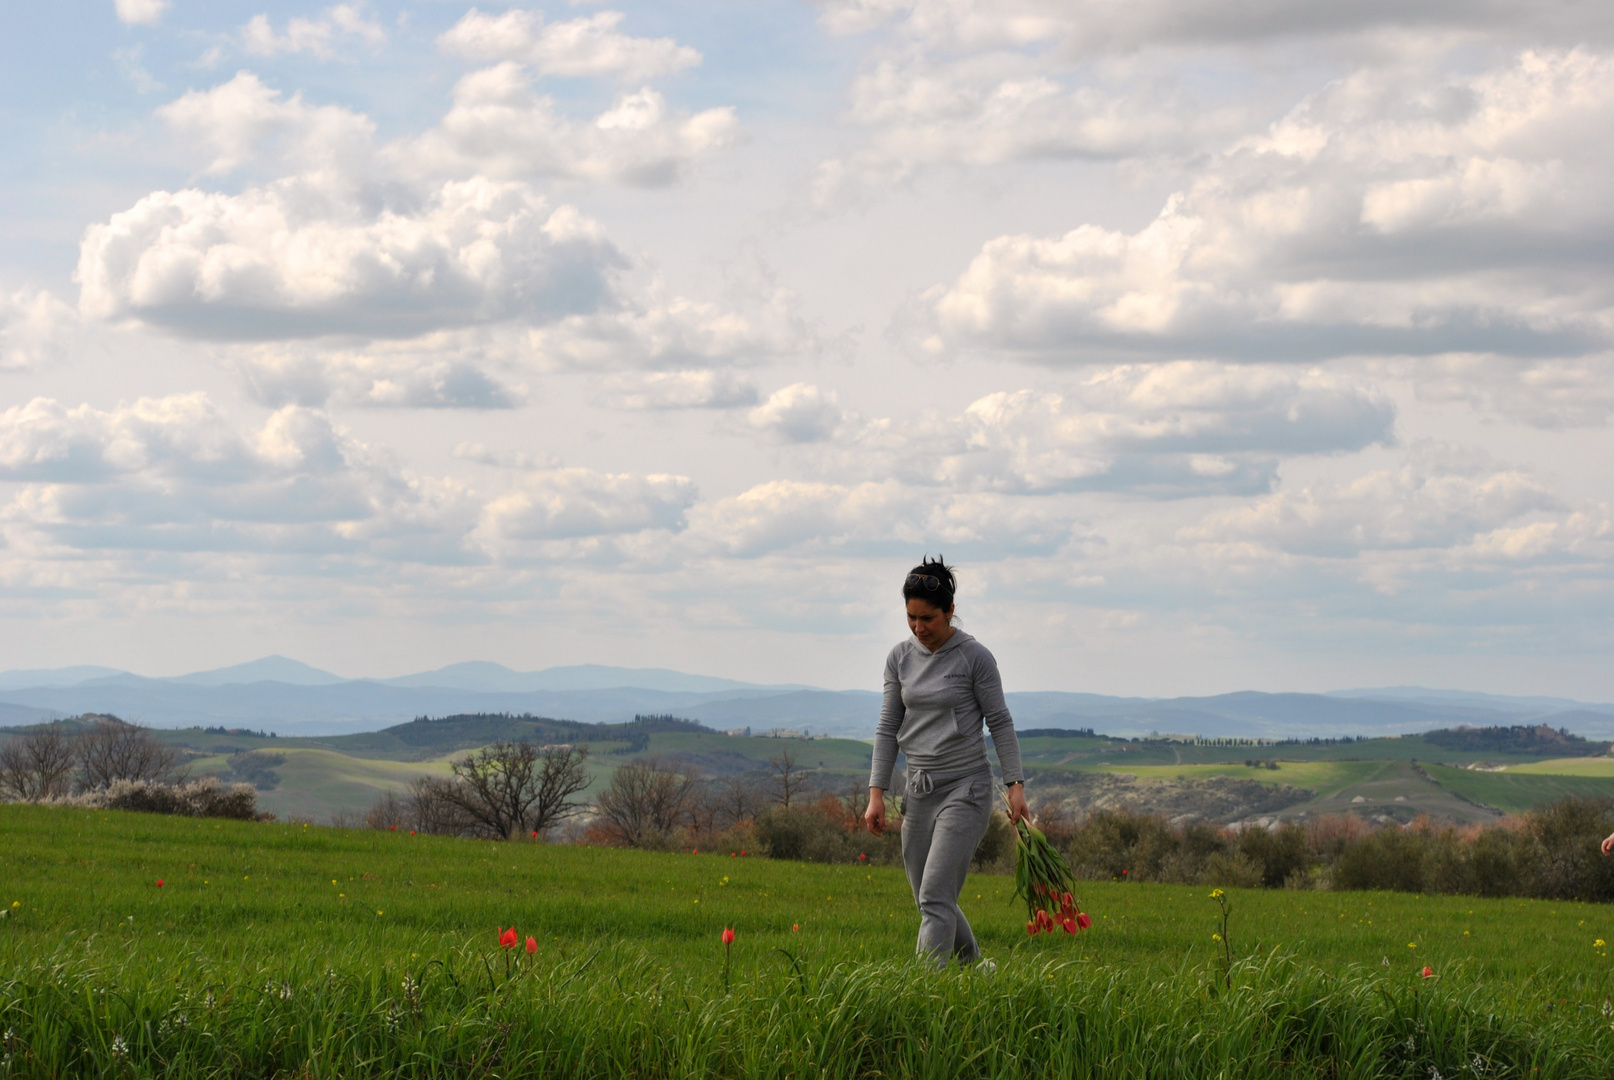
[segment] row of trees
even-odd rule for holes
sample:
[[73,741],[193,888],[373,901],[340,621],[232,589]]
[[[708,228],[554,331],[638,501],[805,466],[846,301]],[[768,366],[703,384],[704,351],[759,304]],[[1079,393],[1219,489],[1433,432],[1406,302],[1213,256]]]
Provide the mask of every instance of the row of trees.
[[159,742],[148,729],[109,716],[91,716],[88,725],[76,729],[58,721],[0,743],[0,796],[12,800],[36,802],[62,798],[77,793],[107,789],[119,781],[170,783],[175,779],[178,751]]

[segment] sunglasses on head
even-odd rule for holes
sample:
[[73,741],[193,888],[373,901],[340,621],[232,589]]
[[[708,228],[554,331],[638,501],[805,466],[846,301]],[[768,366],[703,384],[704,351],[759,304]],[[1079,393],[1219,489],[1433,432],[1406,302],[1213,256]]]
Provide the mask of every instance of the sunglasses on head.
[[946,589],[946,583],[941,579],[935,576],[929,575],[909,574],[905,581],[905,587],[915,589],[922,587],[929,592],[933,592]]

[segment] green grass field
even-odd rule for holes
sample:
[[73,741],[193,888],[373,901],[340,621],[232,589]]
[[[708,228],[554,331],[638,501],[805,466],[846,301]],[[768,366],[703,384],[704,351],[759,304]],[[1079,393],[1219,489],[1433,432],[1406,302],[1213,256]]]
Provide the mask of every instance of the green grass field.
[[[291,825],[209,821],[0,805],[0,1028],[6,1029],[2,1076],[1193,1076],[1608,1076],[1614,1056],[1614,963],[1602,941],[1614,938],[1614,908],[1530,901],[1284,891],[1234,892],[1231,973],[1221,964],[1214,907],[1204,888],[1086,883],[1081,898],[1097,925],[1077,938],[1026,938],[1005,877],[972,876],[962,901],[998,973],[923,973],[910,958],[917,917],[899,870],[461,840]],[[535,957],[501,955],[495,934],[511,924],[537,942]],[[719,930],[737,928],[727,981]]]

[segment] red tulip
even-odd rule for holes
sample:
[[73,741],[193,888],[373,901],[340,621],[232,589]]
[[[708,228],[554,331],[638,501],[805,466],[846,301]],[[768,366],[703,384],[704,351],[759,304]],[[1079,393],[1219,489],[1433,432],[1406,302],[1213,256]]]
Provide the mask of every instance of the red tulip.
[[1079,928],[1084,929],[1089,928],[1093,922],[1087,913],[1078,913],[1075,920]]
[[161,888],[164,886],[164,880],[160,877],[156,879],[156,887]]
[[537,943],[534,937],[529,936],[526,940],[525,945],[525,951],[529,956],[535,954],[538,948]]
[[1069,907],[1073,906],[1074,901],[1071,893],[1065,892],[1061,898],[1061,902],[1064,907]]
[[1033,920],[1026,923],[1026,931],[1029,936],[1034,936],[1038,933],[1039,929],[1037,922]]
[[410,834],[408,834],[412,836],[416,835],[416,830],[410,830]]
[[1078,929],[1076,922],[1074,918],[1066,918],[1060,924],[1068,934],[1073,934],[1077,933]]
[[799,924],[793,924],[792,929],[793,933],[799,932]]
[[735,852],[731,852],[731,857],[737,857],[737,853]]
[[500,946],[506,949],[511,949],[516,947],[518,943],[518,936],[515,929],[512,927],[500,933],[499,942]]
[[735,938],[735,931],[731,928],[725,927],[721,935],[722,943],[726,946],[731,945]]
[[534,829],[531,834],[531,838],[536,839],[538,836],[538,832]]
[[743,850],[739,853],[742,857],[746,857],[749,853],[745,850]]
[[1434,977],[1434,973],[1431,967],[1426,966],[1422,969],[1421,976],[1426,979]]

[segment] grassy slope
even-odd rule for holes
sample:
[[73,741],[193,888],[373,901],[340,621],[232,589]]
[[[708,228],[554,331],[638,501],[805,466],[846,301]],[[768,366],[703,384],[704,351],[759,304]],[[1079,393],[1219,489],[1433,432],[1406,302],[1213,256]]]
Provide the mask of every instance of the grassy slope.
[[[353,757],[332,750],[278,746],[272,751],[285,757],[285,763],[274,768],[280,782],[270,790],[258,792],[258,808],[287,819],[326,821],[336,812],[363,814],[384,792],[402,792],[416,776],[447,776],[447,760],[404,762]],[[190,766],[198,774],[227,769],[225,757],[197,758]]]
[[1596,757],[1592,758],[1561,758],[1509,766],[1507,772],[1514,773],[1607,778],[1614,779],[1614,757]]
[[[520,1055],[523,1074],[779,1076],[864,1071],[874,1062],[882,1075],[1039,1075],[1050,1070],[1016,1062],[1012,1052],[1086,1054],[1084,1066],[1052,1068],[1056,1075],[1340,1075],[1293,1059],[1329,1051],[1325,1042],[1267,1043],[1276,1023],[1328,1028],[1346,1014],[1367,1016],[1359,1050],[1341,1052],[1352,1076],[1455,1074],[1479,1043],[1543,1076],[1605,1076],[1587,1062],[1614,1060],[1614,1041],[1598,1011],[1614,990],[1614,965],[1592,941],[1614,937],[1614,907],[1402,895],[1254,891],[1233,893],[1232,943],[1243,958],[1278,951],[1294,963],[1238,968],[1232,995],[1218,996],[1214,907],[1203,888],[1085,883],[1081,895],[1097,926],[1079,938],[1025,938],[1003,877],[971,877],[962,900],[986,949],[1001,964],[996,982],[919,980],[906,964],[917,919],[900,871],[423,837],[0,805],[0,879],[10,914],[0,925],[0,1010],[28,1044],[57,1057],[25,1075],[82,1075],[86,1061],[115,1065],[109,1031],[134,1046],[120,1075],[295,1074],[325,1056],[324,1074],[389,1075],[451,1059],[454,1074],[487,1074],[489,1053]],[[510,923],[541,940],[532,981],[508,984],[492,941]],[[1582,1048],[1577,1064],[1493,1041],[1473,1027]],[[736,926],[731,995],[724,995],[720,927]],[[405,971],[428,986],[424,1013],[408,1013]],[[184,1012],[200,1030],[182,1040],[165,1021]],[[1421,1039],[1411,1062],[1396,1064],[1402,1039]],[[799,988],[789,959],[773,949],[788,949],[804,966]],[[1426,986],[1415,974],[1427,962],[1441,978]]]
[[[3,928],[13,943],[46,947],[67,937],[100,936],[153,956],[220,943],[263,957],[303,947],[311,933],[393,954],[487,940],[493,927],[512,924],[558,944],[631,937],[672,966],[710,965],[717,929],[735,924],[747,941],[746,964],[768,965],[767,947],[784,944],[818,956],[902,957],[911,949],[916,917],[901,870],[514,843],[504,844],[290,825],[203,821],[128,814],[0,805],[0,903],[22,902]],[[1592,979],[1614,993],[1610,962],[1590,948],[1594,938],[1614,939],[1614,907],[1389,894],[1345,894],[1255,890],[1235,895],[1234,935],[1242,950],[1279,949],[1328,967],[1381,961],[1461,966],[1476,977],[1518,979],[1544,970]],[[1010,899],[1011,878],[976,874],[961,901],[987,950],[996,955],[1079,955],[1093,963],[1161,967],[1213,956],[1213,909],[1203,888],[1085,882],[1082,897],[1099,930],[1076,940],[1027,940]]]
[[1614,776],[1549,774],[1540,772],[1484,772],[1433,765],[1425,767],[1432,778],[1443,787],[1468,799],[1509,812],[1520,812],[1569,796],[1614,797]]

